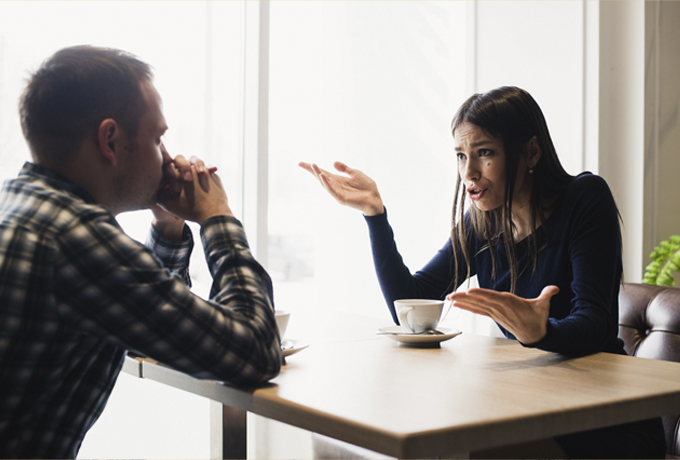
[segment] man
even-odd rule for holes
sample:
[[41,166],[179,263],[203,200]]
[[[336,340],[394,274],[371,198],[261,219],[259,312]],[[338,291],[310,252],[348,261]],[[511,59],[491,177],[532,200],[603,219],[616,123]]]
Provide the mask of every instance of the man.
[[[241,225],[233,216],[219,177],[198,158],[169,157],[161,138],[167,128],[149,66],[123,51],[82,46],[63,49],[43,63],[30,80],[20,102],[21,125],[34,162],[25,164],[18,177],[7,182],[0,193],[0,458],[75,458],[83,438],[103,409],[129,349],[199,378],[214,379],[241,385],[261,384],[278,374],[282,362],[275,322],[270,277],[251,255]],[[214,280],[209,302],[191,293],[183,279],[188,280],[188,261],[194,240],[184,220],[199,222],[204,250]],[[155,214],[148,249],[126,236],[113,217],[120,212],[151,207]]]

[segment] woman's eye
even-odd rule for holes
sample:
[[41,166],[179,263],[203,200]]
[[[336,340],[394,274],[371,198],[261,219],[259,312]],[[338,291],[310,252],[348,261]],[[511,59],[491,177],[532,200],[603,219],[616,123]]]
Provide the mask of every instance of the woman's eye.
[[458,161],[464,161],[466,159],[465,154],[459,152],[456,154]]
[[492,155],[493,151],[489,149],[480,149],[478,153],[480,157]]

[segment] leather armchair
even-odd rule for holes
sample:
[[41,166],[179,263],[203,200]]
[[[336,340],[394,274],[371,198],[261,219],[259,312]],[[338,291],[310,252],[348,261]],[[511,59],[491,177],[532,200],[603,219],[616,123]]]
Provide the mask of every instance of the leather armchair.
[[[657,359],[680,362],[680,289],[650,285],[626,283],[621,288],[619,298],[619,336],[624,342],[624,348],[628,354],[644,358]],[[667,458],[678,458],[680,451],[679,414],[662,417],[666,436],[667,452]]]

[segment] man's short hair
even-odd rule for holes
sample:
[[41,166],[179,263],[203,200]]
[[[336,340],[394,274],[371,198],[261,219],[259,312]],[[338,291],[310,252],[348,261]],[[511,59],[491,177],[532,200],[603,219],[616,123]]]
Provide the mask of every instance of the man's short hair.
[[92,135],[96,138],[99,125],[104,119],[111,118],[117,122],[132,143],[135,139],[140,119],[146,108],[139,83],[153,78],[151,67],[132,54],[116,49],[87,46],[76,46],[60,50],[45,61],[31,77],[21,99],[19,108],[22,130],[34,156],[47,162],[61,164],[68,163],[72,155],[86,138]]

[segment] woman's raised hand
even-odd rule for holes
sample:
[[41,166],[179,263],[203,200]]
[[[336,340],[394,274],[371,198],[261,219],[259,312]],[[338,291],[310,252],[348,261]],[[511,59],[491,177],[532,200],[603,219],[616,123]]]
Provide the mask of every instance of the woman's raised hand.
[[525,299],[508,292],[499,292],[492,290],[477,288],[449,294],[446,299],[454,302],[451,306],[489,317],[502,326],[524,344],[528,345],[538,342],[547,334],[547,324],[549,316],[550,299],[559,292],[559,288],[553,285],[544,287],[540,295],[533,299]]
[[337,171],[346,174],[342,175],[333,174],[320,168],[315,164],[310,164],[302,162],[298,165],[315,176],[321,184],[339,203],[362,211],[365,216],[372,216],[384,213],[384,206],[375,182],[369,177],[359,170],[353,169],[340,162],[335,162],[334,166]]

